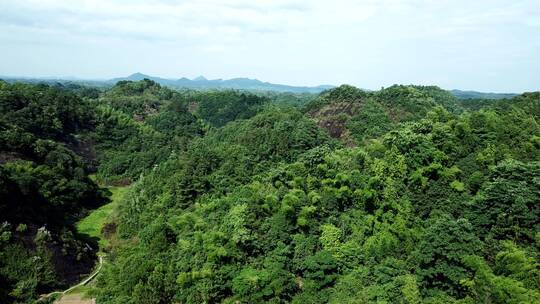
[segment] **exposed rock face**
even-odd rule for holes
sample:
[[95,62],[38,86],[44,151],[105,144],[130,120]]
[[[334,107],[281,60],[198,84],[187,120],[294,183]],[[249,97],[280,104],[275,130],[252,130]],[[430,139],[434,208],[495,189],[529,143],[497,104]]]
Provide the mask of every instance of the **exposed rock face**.
[[311,117],[315,119],[320,127],[328,130],[331,137],[341,139],[347,132],[346,124],[349,119],[358,112],[361,107],[361,103],[336,102],[326,105],[321,108],[309,113]]

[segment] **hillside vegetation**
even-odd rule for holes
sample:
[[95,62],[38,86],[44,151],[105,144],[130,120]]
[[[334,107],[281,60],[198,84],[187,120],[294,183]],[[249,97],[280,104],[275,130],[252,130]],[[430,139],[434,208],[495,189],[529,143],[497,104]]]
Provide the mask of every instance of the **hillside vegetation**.
[[393,129],[401,122],[417,120],[424,117],[432,109],[438,105],[453,113],[458,113],[461,109],[458,104],[458,100],[448,92],[435,87],[411,86],[396,85],[376,92],[367,92],[348,85],[343,86],[323,92],[320,96],[305,106],[305,111],[318,122],[319,126],[326,129],[332,137],[340,139],[351,147],[362,143],[366,140],[378,137]]
[[[67,263],[79,274],[89,273],[97,246],[95,233],[114,239],[100,241],[109,253],[92,294],[98,303],[534,303],[540,298],[540,93],[528,93],[502,100],[460,100],[438,87],[394,86],[370,93],[345,84],[313,96],[229,91],[172,90],[147,79],[135,82],[122,80],[110,89],[0,83],[0,161],[0,235],[0,303],[32,303],[42,293],[72,282],[60,265]],[[74,224],[92,209],[107,205],[111,193],[101,188],[89,177],[93,173],[102,185],[131,185],[119,201],[103,232],[103,217],[84,223],[87,235],[75,233]]]

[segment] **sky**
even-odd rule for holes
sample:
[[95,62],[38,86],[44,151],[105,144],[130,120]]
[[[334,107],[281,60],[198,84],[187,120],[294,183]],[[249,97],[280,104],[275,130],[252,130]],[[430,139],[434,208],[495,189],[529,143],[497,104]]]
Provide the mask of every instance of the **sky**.
[[350,84],[367,89],[377,89],[395,84],[437,85],[443,88],[501,92],[540,91],[540,0],[451,0],[290,0],[196,0],[184,1],[162,0],[151,1],[133,0],[0,0],[0,75],[35,77],[75,77],[87,79],[104,79],[128,75],[137,72],[168,78],[195,77],[202,75],[210,79],[244,77],[291,85]]

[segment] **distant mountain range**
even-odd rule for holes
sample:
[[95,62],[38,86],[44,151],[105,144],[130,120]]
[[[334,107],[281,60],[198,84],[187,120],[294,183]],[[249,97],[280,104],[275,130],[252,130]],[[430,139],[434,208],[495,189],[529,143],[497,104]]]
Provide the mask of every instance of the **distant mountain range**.
[[459,99],[496,99],[511,98],[518,95],[519,94],[511,93],[493,93],[485,92],[469,91],[453,90],[448,91]]
[[256,79],[244,78],[236,78],[224,80],[222,79],[215,79],[209,80],[202,76],[192,79],[185,78],[175,79],[169,79],[151,76],[139,73],[135,73],[127,77],[115,78],[108,81],[115,83],[118,81],[126,80],[137,81],[145,79],[149,79],[166,86],[177,88],[210,89],[233,89],[246,90],[269,91],[285,92],[304,93],[318,93],[334,87],[330,85],[322,85],[313,87],[305,86],[294,86],[270,83],[261,81]]
[[[331,85],[307,86],[294,86],[265,82],[255,79],[246,78],[218,79],[213,79],[209,80],[202,76],[192,79],[185,78],[175,79],[162,78],[139,73],[135,73],[126,77],[122,77],[105,80],[87,80],[75,78],[35,78],[13,77],[6,77],[0,76],[0,78],[10,82],[18,81],[36,83],[40,82],[51,83],[74,83],[92,86],[111,86],[120,81],[139,81],[146,78],[154,81],[162,85],[174,88],[209,89],[232,89],[258,91],[270,91],[300,93],[317,93],[336,87]],[[468,99],[472,98],[485,99],[497,99],[510,98],[517,95],[512,93],[491,93],[472,91],[450,90],[449,92],[460,99]]]

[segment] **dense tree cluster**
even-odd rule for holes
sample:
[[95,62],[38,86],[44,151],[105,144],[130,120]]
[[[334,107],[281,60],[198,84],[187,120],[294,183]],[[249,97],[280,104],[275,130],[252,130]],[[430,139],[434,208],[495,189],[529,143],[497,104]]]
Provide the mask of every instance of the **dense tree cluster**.
[[187,143],[192,139],[203,134],[202,124],[187,110],[187,103],[184,96],[160,85],[150,80],[146,79],[140,82],[122,81],[107,91],[97,100],[92,100],[96,107],[97,117],[97,123],[95,129],[85,137],[88,142],[93,143],[98,165],[97,176],[99,180],[124,184],[136,179],[143,173],[166,159],[171,152],[183,150],[187,147]]
[[348,85],[341,86],[324,92],[304,107],[311,117],[315,119],[321,127],[327,129],[332,137],[338,138],[350,145],[355,146],[373,138],[381,136],[395,127],[402,122],[418,120],[424,117],[434,106],[440,106],[453,113],[459,113],[461,109],[456,98],[448,92],[433,86],[409,86],[397,85],[374,92],[367,92]]
[[96,121],[90,105],[71,93],[53,87],[18,84],[10,85],[0,81],[0,286],[0,302],[7,303],[14,301],[28,303],[40,293],[66,284],[77,279],[76,274],[81,269],[89,269],[93,263],[93,254],[75,234],[73,223],[86,209],[94,208],[105,201],[106,196],[89,177],[86,164],[71,148],[77,140],[77,133],[92,129]]
[[234,91],[211,91],[207,92],[198,92],[189,96],[189,102],[196,104],[197,110],[197,114],[208,123],[215,127],[220,127],[231,121],[238,119],[243,119],[251,117],[255,115],[260,106],[267,102],[267,98],[248,93],[241,93]]
[[346,85],[313,96],[223,90],[201,91],[173,91],[147,79],[138,82],[124,81],[105,91],[74,86],[10,85],[0,82],[0,223],[0,302],[32,302],[38,293],[62,285],[56,248],[62,247],[65,256],[76,256],[82,261],[87,255],[81,237],[73,232],[73,221],[105,200],[106,194],[87,176],[93,172],[101,183],[133,183],[117,210],[115,240],[93,293],[99,303],[536,303],[540,297],[540,94],[528,93],[500,101],[456,100],[450,93],[435,87],[397,85],[371,93]]
[[200,123],[188,111],[179,94],[145,79],[140,82],[121,82],[103,93],[99,90],[75,85],[46,85],[10,84],[0,81],[0,283],[0,303],[12,302],[29,303],[41,293],[66,286],[79,279],[81,273],[89,272],[95,260],[95,242],[77,234],[73,224],[89,210],[106,202],[108,194],[89,178],[89,174],[96,173],[98,179],[105,182],[128,183],[164,160],[173,152],[185,149],[189,140],[202,134]]
[[[517,97],[500,106],[465,112],[455,100],[434,87],[397,87],[369,94],[348,86],[339,103],[362,103],[363,122],[376,117],[375,125],[383,126],[367,136],[371,139],[357,148],[345,148],[316,129],[313,121],[292,109],[264,107],[248,120],[233,121],[195,141],[186,152],[172,156],[135,184],[120,209],[119,232],[122,239],[99,281],[98,303],[262,303],[368,303],[372,302],[411,303],[535,303],[540,296],[538,281],[539,199],[540,127],[534,111],[540,100],[526,95]],[[407,113],[401,121],[393,121],[388,111],[394,105]],[[358,126],[349,130],[354,135],[366,136],[374,128]]]

